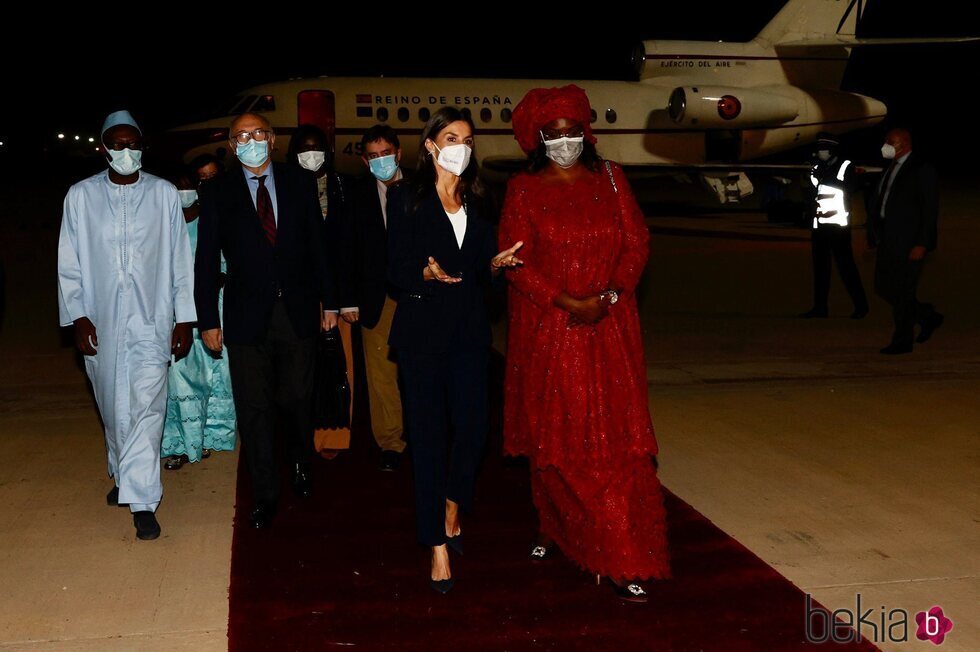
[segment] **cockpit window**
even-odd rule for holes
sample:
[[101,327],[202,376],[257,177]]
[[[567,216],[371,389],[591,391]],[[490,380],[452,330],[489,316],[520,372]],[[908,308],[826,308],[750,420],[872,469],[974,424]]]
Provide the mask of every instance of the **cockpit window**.
[[256,99],[259,96],[253,95],[236,98],[237,101],[233,103],[231,107],[227,112],[228,115],[235,115],[245,113]]
[[266,112],[275,111],[276,108],[274,95],[264,95],[263,96],[259,96],[257,100],[250,110],[254,112]]

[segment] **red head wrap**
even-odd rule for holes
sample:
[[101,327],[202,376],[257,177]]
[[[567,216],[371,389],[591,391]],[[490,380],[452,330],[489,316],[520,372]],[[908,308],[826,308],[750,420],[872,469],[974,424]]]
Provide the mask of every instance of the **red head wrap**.
[[586,141],[595,144],[597,139],[592,135],[591,122],[591,109],[588,98],[584,90],[573,84],[558,88],[538,88],[530,90],[518,104],[513,111],[512,121],[515,137],[522,149],[528,153],[533,152],[541,141],[540,131],[546,124],[561,118],[573,120],[582,124]]

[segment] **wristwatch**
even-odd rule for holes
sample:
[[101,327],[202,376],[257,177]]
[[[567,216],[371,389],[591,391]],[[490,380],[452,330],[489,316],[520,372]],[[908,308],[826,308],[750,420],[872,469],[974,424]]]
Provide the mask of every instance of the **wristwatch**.
[[618,294],[615,290],[609,289],[604,292],[600,295],[608,298],[610,305],[616,304],[619,298]]

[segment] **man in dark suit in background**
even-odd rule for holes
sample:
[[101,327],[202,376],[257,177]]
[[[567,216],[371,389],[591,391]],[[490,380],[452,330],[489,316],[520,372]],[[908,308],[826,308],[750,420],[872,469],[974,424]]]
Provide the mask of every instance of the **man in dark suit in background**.
[[876,292],[892,306],[895,326],[891,342],[880,353],[893,355],[912,352],[915,324],[921,327],[917,342],[924,343],[943,322],[943,316],[930,305],[917,300],[916,291],[926,253],[936,248],[938,209],[938,182],[935,168],[912,153],[911,135],[904,129],[893,129],[887,134],[881,154],[892,162],[884,173],[869,211],[869,246],[878,248],[875,275]]
[[[199,328],[206,347],[217,353],[227,344],[235,405],[254,496],[253,527],[267,527],[275,513],[279,491],[274,442],[277,409],[283,417],[294,491],[305,498],[311,491],[309,461],[313,452],[312,395],[316,337],[320,329],[332,328],[337,322],[336,291],[326,258],[320,231],[321,218],[315,179],[301,169],[272,162],[269,158],[276,138],[269,123],[262,115],[244,114],[233,120],[228,139],[242,165],[211,181],[208,193],[202,193],[195,289]],[[223,322],[218,314],[219,260],[222,252],[227,262]]]
[[352,190],[349,207],[344,220],[341,251],[341,315],[347,322],[361,324],[372,430],[381,451],[381,470],[392,471],[397,469],[404,449],[402,407],[398,384],[398,368],[390,353],[388,339],[396,304],[386,280],[387,256],[387,217],[386,208],[388,187],[404,177],[400,165],[401,151],[398,136],[388,125],[375,125],[362,136],[363,161],[371,173],[357,180]]

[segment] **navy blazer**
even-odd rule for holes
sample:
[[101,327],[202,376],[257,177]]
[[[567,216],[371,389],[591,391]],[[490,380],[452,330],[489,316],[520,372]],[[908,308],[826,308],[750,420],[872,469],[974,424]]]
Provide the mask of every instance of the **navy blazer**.
[[[485,216],[485,206],[474,198],[466,199],[467,226],[462,246],[458,246],[453,227],[434,187],[425,194],[418,209],[414,211],[415,191],[411,183],[402,181],[389,187],[387,208],[388,224],[388,281],[398,292],[398,302],[388,344],[400,350],[424,353],[445,353],[450,351],[486,348],[491,345],[491,331],[486,302],[488,290],[494,285],[489,263],[497,253],[495,229]],[[455,284],[424,280],[423,275],[429,256],[435,258],[446,272],[454,276],[462,275],[463,280]]]
[[[312,174],[298,167],[273,162],[278,213],[275,248],[269,243],[262,228],[242,170],[236,167],[209,183],[207,191],[201,193],[201,207],[195,267],[195,299],[200,330],[223,327],[224,342],[235,344],[258,344],[265,336],[272,311],[280,293],[296,335],[302,338],[314,336],[319,332],[321,302],[325,309],[337,309],[336,289],[324,250],[322,221],[316,182]],[[219,321],[218,304],[220,253],[224,253],[227,264],[225,285],[223,322]]]

